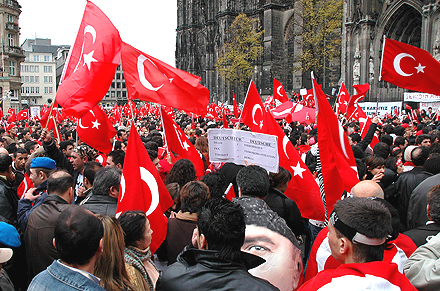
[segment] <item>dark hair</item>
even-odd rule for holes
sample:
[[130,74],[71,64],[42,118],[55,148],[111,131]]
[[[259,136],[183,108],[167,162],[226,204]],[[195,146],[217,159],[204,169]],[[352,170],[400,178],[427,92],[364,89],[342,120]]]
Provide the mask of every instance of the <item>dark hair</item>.
[[245,236],[245,216],[242,206],[224,199],[212,199],[205,203],[198,213],[198,219],[197,223],[199,235],[203,234],[207,242],[209,250],[215,250],[219,251],[219,259],[225,260],[238,261],[241,257],[240,249],[244,242]]
[[406,138],[402,136],[397,136],[394,141],[394,146],[398,146],[400,147],[401,145],[404,146],[406,141]]
[[396,173],[397,173],[397,165],[396,165],[398,158],[397,156],[390,156],[385,162],[385,167],[389,169],[390,169]]
[[180,187],[182,187],[187,183],[196,179],[196,174],[195,169],[193,164],[190,160],[186,159],[180,159],[174,164],[167,176],[165,184],[176,182],[178,183]]
[[[64,194],[70,187],[74,187],[75,183],[73,177],[65,170],[54,170],[50,175],[47,180],[47,190],[48,194]],[[39,172],[38,170],[37,173]]]
[[6,146],[6,150],[10,153],[14,153],[18,148],[18,144],[14,142]]
[[158,159],[158,152],[154,150],[150,149],[146,149],[149,157],[151,161],[154,161],[157,157]]
[[381,138],[381,142],[383,142],[387,144],[389,146],[391,146],[393,143],[393,137],[387,134],[386,135],[382,135]]
[[431,135],[427,134],[422,134],[418,136],[417,136],[416,140],[416,144],[419,145],[424,141],[422,140],[429,139],[432,143]]
[[84,168],[83,173],[84,177],[89,181],[89,183],[93,185],[96,171],[103,167],[102,166],[99,162],[93,161],[89,162],[87,162],[84,164]]
[[119,190],[120,186],[120,183],[122,172],[121,170],[114,167],[105,167],[100,169],[96,172],[93,184],[93,195],[109,195],[110,188],[113,186]]
[[364,151],[359,147],[361,146],[355,145],[351,145],[351,148],[353,152],[354,157],[357,159],[364,159],[365,153],[364,155]]
[[292,179],[292,177],[291,173],[282,167],[279,167],[279,171],[278,173],[274,173],[270,172],[269,175],[270,187],[275,188],[280,185],[287,183]]
[[382,157],[383,159],[387,159],[390,153],[390,149],[389,145],[383,142],[378,142],[373,148],[373,153],[378,156]]
[[394,133],[394,126],[392,125],[386,125],[383,129],[386,134],[389,135]]
[[14,158],[18,157],[17,156],[17,154],[28,154],[28,151],[27,153],[26,149],[20,147],[16,149],[13,154]]
[[176,208],[174,211],[178,212],[180,209],[180,187],[178,183],[169,183],[171,184],[167,184],[166,187],[168,191],[176,206]]
[[117,135],[119,139],[120,138],[122,134],[122,133],[126,133],[126,131],[127,130],[121,129],[117,131]]
[[402,137],[404,135],[405,131],[404,127],[403,127],[400,125],[399,125],[394,128],[394,132],[398,137]]
[[114,150],[109,153],[108,156],[109,158],[110,156],[112,157],[112,161],[115,165],[120,164],[122,167],[124,164],[125,157],[125,153],[124,151],[119,149],[120,150]]
[[100,241],[103,237],[104,231],[101,221],[92,213],[82,206],[73,206],[73,205],[62,212],[58,218],[54,230],[54,235],[56,248],[61,260],[74,266],[81,266],[88,263],[98,250]]
[[115,141],[114,144],[114,150],[121,150],[123,142],[121,141]]
[[159,148],[157,144],[156,143],[152,141],[149,141],[144,144],[144,145],[147,150],[150,149],[156,151],[158,151],[158,147]]
[[270,185],[269,181],[269,177],[266,170],[259,166],[255,165],[251,165],[241,169],[238,173],[236,179],[238,187],[241,191],[242,195],[254,197],[263,198],[267,195]]
[[62,150],[67,150],[67,148],[69,145],[74,146],[74,142],[71,140],[64,140],[66,141],[61,141],[59,144],[59,149]]
[[352,142],[356,142],[358,143],[362,140],[361,136],[357,133],[352,133],[350,136],[350,137],[352,141]]
[[385,165],[385,161],[382,157],[374,155],[370,155],[365,159],[365,163],[367,167],[367,170],[371,170]]
[[204,183],[200,181],[190,181],[181,188],[180,194],[180,198],[181,208],[182,212],[186,212],[195,213],[209,200],[210,194],[208,186]]
[[127,211],[122,213],[118,219],[122,228],[124,232],[124,239],[126,247],[130,246],[134,246],[135,242],[139,240],[143,237],[144,230],[147,218],[143,211]]
[[220,172],[216,172],[210,173],[203,176],[202,175],[201,181],[205,183],[208,187],[210,191],[211,198],[219,198],[223,197],[225,191],[228,185],[226,185],[226,179],[224,174]]
[[424,146],[420,146],[415,148],[411,151],[411,160],[415,166],[423,166],[423,165],[428,158],[429,156],[429,148]]
[[0,155],[0,172],[7,172],[9,171],[9,167],[11,166],[13,161],[11,157],[9,155],[2,153]]
[[429,213],[428,213],[430,217],[436,224],[440,224],[440,185],[436,185],[429,190],[427,197],[427,205],[429,205]]
[[[381,203],[368,198],[350,197],[343,200],[340,200],[335,204],[334,209],[341,221],[348,226],[369,238],[385,238],[393,232],[391,221],[391,215],[388,209]],[[386,243],[378,246],[374,246],[357,243],[353,243],[353,255],[357,263],[358,262],[363,262],[382,261]],[[340,231],[336,229],[339,237],[344,236]]]
[[159,147],[162,147],[163,145],[163,140],[161,135],[155,135],[151,137],[151,140],[156,143]]
[[357,168],[359,181],[360,180],[362,181],[367,172],[367,168],[365,163],[362,159],[356,158],[355,159],[356,164]]
[[32,149],[38,144],[36,141],[29,141],[24,144],[24,149],[28,152],[26,153],[31,154],[30,151]]

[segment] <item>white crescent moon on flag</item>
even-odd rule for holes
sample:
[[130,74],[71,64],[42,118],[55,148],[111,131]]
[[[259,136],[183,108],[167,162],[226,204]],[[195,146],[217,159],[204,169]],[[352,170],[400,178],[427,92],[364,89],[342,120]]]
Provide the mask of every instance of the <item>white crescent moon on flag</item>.
[[293,102],[292,105],[292,107],[286,109],[280,112],[276,112],[272,111],[272,114],[275,116],[280,116],[285,114],[290,113],[294,106]]
[[120,185],[121,186],[121,190],[119,202],[121,202],[123,200],[125,193],[126,187],[125,182],[125,178],[123,174],[122,173]]
[[90,127],[84,127],[82,124],[82,119],[80,118],[78,122],[79,127],[83,129],[86,129]]
[[155,177],[146,169],[140,166],[140,170],[141,178],[148,186],[152,195],[151,200],[152,198],[151,203],[149,208],[146,213],[148,217],[157,207],[159,203],[159,197],[158,186]]
[[92,117],[95,117],[95,115],[94,111],[90,109],[90,111],[89,109],[90,113],[94,116]]
[[413,59],[414,60],[416,59],[411,55],[407,53],[399,53],[395,58],[393,62],[394,68],[395,70],[399,75],[407,77],[412,75],[414,73],[408,74],[406,73],[401,69],[400,64],[401,60],[405,57],[408,57]]
[[260,110],[263,115],[263,111],[260,104],[255,104],[252,111],[252,115],[253,123],[256,125],[258,125],[255,120],[255,114],[257,109],[261,109]]
[[283,149],[286,156],[290,161],[290,158],[287,153],[287,149],[286,148],[289,141],[288,137],[285,135],[283,139]]
[[89,25],[87,25],[84,29],[84,37],[86,33],[90,33],[92,35],[93,41],[92,43],[94,43],[96,39],[96,31],[93,26]]
[[346,150],[345,145],[344,134],[345,134],[343,129],[341,125],[339,124],[338,123],[339,136],[341,147],[344,154],[347,159],[349,159],[349,157]]
[[277,89],[277,93],[279,96],[283,96],[281,92],[280,91],[282,87],[281,84]]
[[139,79],[142,85],[147,89],[152,91],[156,91],[160,89],[164,84],[163,84],[158,87],[153,87],[151,83],[145,78],[145,74],[144,67],[143,63],[147,60],[153,64],[155,66],[156,66],[152,61],[141,54],[142,55],[139,55],[137,63],[137,67],[138,71]]

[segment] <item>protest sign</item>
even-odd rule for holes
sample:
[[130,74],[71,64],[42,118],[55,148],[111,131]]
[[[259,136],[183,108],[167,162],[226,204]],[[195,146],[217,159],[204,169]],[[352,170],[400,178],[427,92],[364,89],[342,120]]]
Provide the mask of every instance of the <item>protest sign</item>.
[[238,130],[228,129],[208,129],[209,145],[209,156],[210,162],[232,162],[240,165],[253,164],[260,166],[271,172],[278,172],[279,162],[277,136]]
[[366,115],[371,116],[375,115],[377,112],[377,115],[382,116],[387,115],[385,114],[389,113],[393,116],[395,109],[397,109],[400,115],[401,109],[402,102],[399,102],[360,102],[358,104],[366,114]]

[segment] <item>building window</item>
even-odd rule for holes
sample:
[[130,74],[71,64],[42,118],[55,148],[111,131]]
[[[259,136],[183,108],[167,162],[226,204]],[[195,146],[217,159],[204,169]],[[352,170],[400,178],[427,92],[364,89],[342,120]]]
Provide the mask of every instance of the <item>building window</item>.
[[39,76],[35,76],[35,83],[39,83]]
[[25,87],[21,87],[21,92],[23,95],[25,91]]
[[30,87],[30,92],[31,94],[35,94],[35,87]]
[[29,76],[25,76],[25,83],[29,83]]
[[52,66],[44,66],[44,72],[47,73],[52,73]]
[[34,80],[34,76],[30,76],[29,78],[29,82],[32,83],[36,82]]
[[33,61],[38,62],[39,60],[39,55],[33,55]]
[[34,65],[35,72],[38,73],[39,71],[39,67],[37,64],[35,67]]
[[52,94],[53,92],[53,88],[51,87],[44,87],[44,93],[47,94]]
[[52,77],[53,76],[44,76],[44,83],[52,83],[53,82]]
[[7,16],[8,20],[8,22],[14,22],[14,18],[13,15],[8,14]]
[[50,56],[48,55],[44,55],[44,62],[50,62]]
[[24,83],[25,77],[23,76],[21,76],[21,83]]
[[13,34],[8,34],[8,42],[10,47],[14,47],[15,45],[15,35]]
[[16,66],[15,61],[9,61],[9,74],[12,76],[16,76]]
[[29,87],[25,87],[25,93],[28,94],[30,93],[30,88]]

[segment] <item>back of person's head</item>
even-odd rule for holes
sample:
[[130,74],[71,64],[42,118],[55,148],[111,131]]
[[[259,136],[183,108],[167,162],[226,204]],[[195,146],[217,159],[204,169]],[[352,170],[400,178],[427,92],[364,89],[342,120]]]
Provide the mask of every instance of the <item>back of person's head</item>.
[[158,147],[159,148],[157,144],[156,143],[152,141],[149,141],[144,144],[144,145],[147,150],[150,149],[156,151],[158,151]]
[[440,158],[437,154],[437,156],[434,156],[427,159],[423,165],[423,170],[434,175],[440,173]]
[[190,160],[186,159],[180,159],[174,164],[167,176],[165,184],[176,182],[182,187],[187,183],[196,179],[196,174],[195,169],[193,164]]
[[245,236],[245,217],[244,212],[241,206],[235,203],[222,199],[211,199],[199,210],[197,224],[199,236],[204,234],[209,250],[218,250],[220,259],[236,261],[241,257],[240,249],[244,242]]
[[39,144],[35,141],[29,141],[25,143],[24,148],[27,152],[28,154],[32,154],[31,153],[30,151],[34,149],[35,145]]
[[111,151],[108,155],[108,157],[112,157],[112,161],[114,164],[115,165],[120,164],[123,168],[125,157],[125,153],[124,151],[119,149],[120,150],[115,150]]
[[251,165],[241,169],[238,173],[236,178],[238,187],[241,191],[241,195],[254,197],[263,198],[267,195],[270,185],[269,178],[267,171],[261,167],[256,165]]
[[157,144],[159,148],[160,147],[163,147],[163,140],[161,135],[159,134],[160,135],[155,135],[151,137],[151,140]]
[[436,185],[430,189],[427,196],[428,214],[430,220],[435,222],[435,223],[440,225],[440,185]]
[[180,191],[181,189],[178,183],[169,183],[171,184],[167,184],[166,187],[170,195],[174,202],[174,206],[173,211],[178,212],[180,209],[180,204],[181,206],[180,199]]
[[422,129],[422,133],[424,134],[428,134],[433,130],[431,126],[424,126]]
[[398,136],[403,136],[405,132],[404,126],[403,128],[401,125],[397,125],[399,126],[394,127],[394,133]]
[[383,142],[378,142],[373,148],[373,153],[378,156],[382,157],[383,159],[387,159],[390,153],[390,149],[389,145]]
[[95,175],[93,186],[93,195],[109,195],[110,189],[111,187],[115,187],[119,191],[122,171],[116,168],[112,167],[105,167],[98,170]]
[[70,265],[77,266],[87,265],[99,249],[100,243],[104,233],[102,223],[94,214],[83,207],[72,206],[63,211],[58,218],[54,230],[54,236],[56,248],[60,258],[64,262]]
[[0,155],[0,173],[8,172],[9,168],[12,164],[12,159],[9,155],[2,153]]
[[390,125],[386,125],[383,129],[386,134],[389,135],[394,133],[394,126]]
[[73,188],[75,185],[73,177],[65,170],[55,170],[55,171],[51,173],[47,180],[47,193],[49,194],[53,194],[62,195],[66,193],[69,189],[69,188]]
[[394,146],[399,146],[397,147],[404,146],[406,142],[406,138],[402,136],[397,136],[394,141]]
[[387,134],[386,135],[382,135],[381,138],[381,142],[385,143],[389,146],[391,146],[393,143],[393,137]]
[[217,172],[210,173],[203,176],[202,175],[201,181],[205,183],[208,187],[210,191],[210,194],[211,198],[219,198],[223,197],[224,193],[227,188],[228,185],[226,185],[225,177],[222,173],[217,171]]
[[197,213],[202,206],[210,199],[210,192],[208,186],[204,183],[200,181],[190,181],[181,188],[180,194],[181,212]]
[[411,151],[411,160],[415,166],[423,166],[423,165],[428,158],[429,156],[429,151],[428,147],[420,146],[421,147],[417,147]]
[[364,159],[365,155],[364,151],[357,145],[351,145],[351,148],[353,152],[354,157],[357,159]]
[[368,198],[349,197],[343,200],[339,200],[334,206],[334,210],[330,217],[329,221],[335,229],[338,237],[345,237],[353,243],[353,259],[358,263],[377,261],[382,261],[384,253],[387,238],[393,231],[391,221],[391,215],[388,209],[381,203]]
[[292,177],[291,173],[282,167],[279,167],[279,171],[278,173],[274,173],[270,172],[269,175],[270,187],[275,188],[276,188],[281,185],[289,182],[292,178]]
[[364,179],[367,172],[367,168],[365,163],[362,159],[356,158],[355,159],[358,175],[358,179],[362,181]]
[[93,161],[89,162],[84,163],[84,167],[83,174],[86,179],[87,177],[87,179],[91,185],[93,185],[96,171],[103,167],[102,166],[99,162]]
[[122,148],[122,146],[123,142],[121,141],[115,141],[114,144],[114,150],[121,150]]
[[353,143],[358,143],[362,140],[361,136],[357,133],[354,133],[350,134],[350,137]]
[[127,211],[118,216],[118,220],[124,233],[124,241],[126,247],[131,246],[135,246],[135,242],[140,240],[143,236],[147,219],[146,214],[142,211]]
[[208,153],[209,151],[208,139],[204,136],[201,136],[197,138],[195,142],[195,148],[201,153]]

